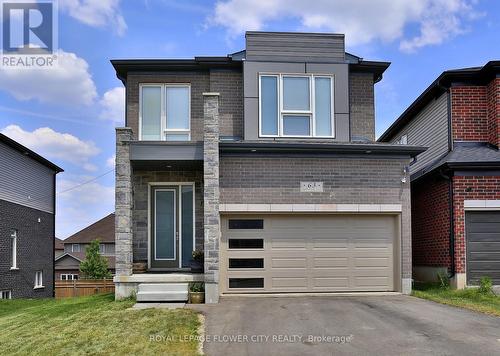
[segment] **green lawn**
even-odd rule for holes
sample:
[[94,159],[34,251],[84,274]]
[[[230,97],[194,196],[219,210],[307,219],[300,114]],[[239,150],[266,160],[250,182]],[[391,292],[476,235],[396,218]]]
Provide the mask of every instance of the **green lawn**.
[[449,288],[441,288],[436,285],[428,285],[416,285],[412,294],[417,297],[430,300],[441,303],[464,308],[497,316],[500,316],[500,297],[492,294],[485,295],[480,293],[477,288],[470,288],[462,290],[453,290]]
[[180,355],[198,355],[198,343],[195,339],[200,325],[198,314],[188,309],[168,310],[162,309],[128,310],[135,302],[131,300],[115,302],[112,294],[101,295],[60,300],[45,299],[39,300],[0,300],[0,355],[59,355],[63,354],[74,355],[94,354],[119,355],[131,354]]

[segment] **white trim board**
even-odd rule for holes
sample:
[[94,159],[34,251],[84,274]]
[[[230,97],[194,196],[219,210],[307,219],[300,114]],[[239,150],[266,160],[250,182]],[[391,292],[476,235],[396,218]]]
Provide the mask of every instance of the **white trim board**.
[[310,213],[314,212],[323,213],[337,212],[342,213],[359,213],[396,212],[398,213],[402,211],[402,204],[229,204],[219,204],[219,212],[267,212],[274,213],[293,212]]
[[467,210],[500,210],[500,200],[464,200],[464,209]]

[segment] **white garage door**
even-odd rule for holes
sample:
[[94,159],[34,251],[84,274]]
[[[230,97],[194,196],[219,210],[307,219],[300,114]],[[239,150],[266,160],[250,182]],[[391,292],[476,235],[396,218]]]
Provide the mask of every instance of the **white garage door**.
[[399,247],[396,243],[398,221],[394,215],[359,215],[228,215],[222,217],[221,266],[221,284],[223,293],[302,292],[368,291],[395,291],[394,274],[398,272],[394,262]]

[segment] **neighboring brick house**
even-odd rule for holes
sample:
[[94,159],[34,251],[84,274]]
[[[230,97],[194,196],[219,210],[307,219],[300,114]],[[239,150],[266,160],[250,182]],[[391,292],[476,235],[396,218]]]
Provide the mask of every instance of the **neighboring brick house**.
[[39,155],[4,135],[0,133],[0,298],[42,298],[53,297],[54,293],[53,273],[54,261],[55,205],[56,174],[63,170]]
[[498,149],[500,142],[500,61],[492,61],[481,67],[444,71],[390,127],[380,138],[381,142],[399,142],[430,147],[427,151],[419,155],[410,167],[412,196],[413,273],[416,280],[436,280],[439,272],[449,274],[455,286],[459,288],[477,283],[481,276],[490,276],[496,285],[500,284],[500,153]]
[[55,259],[55,280],[73,280],[81,278],[80,263],[85,260],[86,253],[86,249],[91,242],[98,239],[100,243],[100,254],[107,258],[108,264],[108,268],[111,274],[115,275],[115,214],[112,213],[76,233],[62,241],[63,247],[63,253]]
[[[426,149],[422,147],[375,143],[374,87],[390,63],[369,61],[345,52],[344,35],[330,34],[247,32],[245,50],[223,57],[198,57],[180,60],[113,60],[112,64],[126,88],[126,127],[117,129],[116,176],[116,298],[122,298],[136,293],[138,300],[186,300],[188,281],[205,281],[206,302],[215,303],[222,294],[247,293],[369,291],[411,291],[410,198],[408,166],[412,158]],[[205,274],[190,274],[190,260],[193,249],[205,250]]]

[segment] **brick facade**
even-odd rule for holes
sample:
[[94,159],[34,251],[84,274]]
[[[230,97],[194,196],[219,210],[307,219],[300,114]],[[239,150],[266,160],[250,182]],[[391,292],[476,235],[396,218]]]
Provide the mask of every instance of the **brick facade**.
[[454,141],[479,141],[486,142],[489,140],[488,121],[487,115],[488,109],[487,90],[486,86],[453,86],[451,90],[452,137]]
[[456,269],[457,273],[465,273],[465,258],[466,254],[465,250],[466,246],[464,221],[465,223],[464,200],[500,200],[500,176],[453,176],[454,205],[454,217],[455,249]]
[[[5,201],[0,199],[0,290],[12,290],[12,298],[47,298],[53,296],[54,233],[54,218],[53,214],[41,211]],[[17,229],[17,270],[11,270],[11,229]],[[34,289],[36,271],[42,271],[44,288]]]
[[241,71],[215,70],[210,71],[210,91],[219,93],[219,124],[220,136],[225,136],[243,138],[243,76]]
[[487,89],[488,101],[488,105],[487,116],[488,122],[489,142],[493,145],[500,147],[500,78],[496,78],[489,83]]
[[355,140],[366,139],[373,142],[375,138],[374,86],[373,74],[367,73],[351,73],[349,77],[350,93],[349,91],[350,101],[350,132],[351,140]]
[[[403,191],[409,189],[408,184],[402,184],[403,167],[408,164],[408,159],[377,159],[317,157],[247,156],[222,156],[220,164],[220,175],[221,203],[344,203],[361,204],[365,203],[380,204],[400,203]],[[322,181],[324,191],[321,193],[300,193],[300,181]]]
[[412,198],[412,242],[413,264],[415,266],[450,267],[449,239],[450,237],[450,224],[449,191],[450,181],[438,175],[432,175],[419,180],[412,184],[411,192]]

